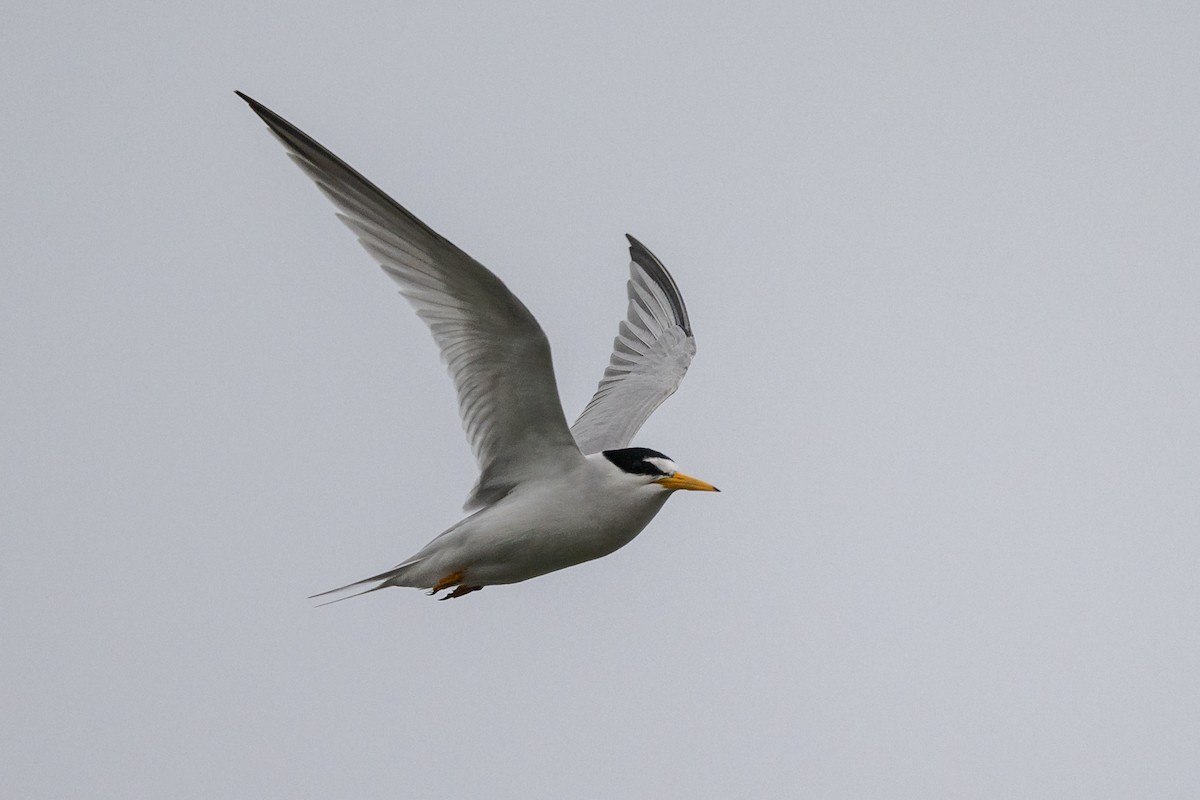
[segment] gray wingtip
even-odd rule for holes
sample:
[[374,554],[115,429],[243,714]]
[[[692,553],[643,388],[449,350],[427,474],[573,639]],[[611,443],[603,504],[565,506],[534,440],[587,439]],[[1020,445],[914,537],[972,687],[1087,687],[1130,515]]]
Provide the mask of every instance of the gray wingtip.
[[625,234],[628,241],[631,259],[643,269],[662,289],[667,296],[678,324],[682,327],[688,336],[692,335],[688,313],[681,294],[672,276],[659,259],[643,244],[630,233]]

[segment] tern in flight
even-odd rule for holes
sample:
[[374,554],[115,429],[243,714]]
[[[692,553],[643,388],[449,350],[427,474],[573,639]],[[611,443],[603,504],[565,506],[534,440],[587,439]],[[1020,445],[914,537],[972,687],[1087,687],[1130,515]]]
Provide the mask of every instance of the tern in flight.
[[394,282],[432,332],[455,386],[463,425],[481,473],[465,504],[468,514],[395,568],[312,597],[365,587],[349,597],[393,586],[426,589],[432,595],[450,589],[441,599],[458,597],[490,585],[511,584],[608,555],[634,539],[676,490],[718,491],[713,485],[681,473],[672,459],[658,451],[628,445],[649,416],[678,387],[696,351],[686,307],[674,281],[660,261],[640,242],[628,235],[631,257],[627,318],[620,323],[611,358],[595,394],[573,426],[568,426],[559,398],[547,337],[533,315],[497,276],[426,225],[316,141],[257,101],[237,92],[283,144],[293,160],[337,207],[338,215]]

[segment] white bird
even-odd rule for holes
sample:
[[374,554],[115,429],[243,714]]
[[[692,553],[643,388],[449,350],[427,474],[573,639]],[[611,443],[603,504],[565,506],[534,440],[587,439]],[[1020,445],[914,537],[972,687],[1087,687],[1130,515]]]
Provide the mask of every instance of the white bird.
[[426,225],[309,136],[255,100],[238,92],[287,149],[289,155],[338,208],[338,215],[393,280],[430,329],[454,383],[464,427],[481,473],[463,508],[470,513],[395,568],[312,597],[318,597],[374,583],[351,597],[392,586],[421,588],[448,600],[491,585],[515,583],[611,554],[641,532],[675,490],[719,491],[712,485],[681,473],[671,459],[656,450],[627,446],[651,413],[678,388],[696,350],[685,305],[672,277],[652,253],[629,235],[631,257],[627,319],[620,323],[611,359],[595,394],[573,426],[568,427],[559,399],[547,337],[525,305],[491,272]]

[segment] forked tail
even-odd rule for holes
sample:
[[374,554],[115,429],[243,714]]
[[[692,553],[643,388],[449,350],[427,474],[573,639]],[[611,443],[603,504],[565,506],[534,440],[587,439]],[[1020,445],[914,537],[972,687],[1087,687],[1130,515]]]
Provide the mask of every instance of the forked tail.
[[332,589],[309,596],[308,600],[333,594],[374,582],[378,581],[378,584],[364,590],[318,604],[317,607],[330,604],[376,591],[391,586],[401,586],[404,573],[410,568],[424,559],[414,559],[403,563],[385,572]]

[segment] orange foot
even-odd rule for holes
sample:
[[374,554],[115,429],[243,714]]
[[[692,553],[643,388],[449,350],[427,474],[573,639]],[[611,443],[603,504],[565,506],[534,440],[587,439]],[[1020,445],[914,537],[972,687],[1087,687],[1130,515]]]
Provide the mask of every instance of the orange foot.
[[447,589],[461,582],[463,577],[463,571],[460,570],[452,573],[441,579],[427,594],[431,596],[445,589]]
[[438,599],[441,600],[445,600],[460,597],[472,592],[481,590],[483,586],[474,586],[460,585],[452,592]]

